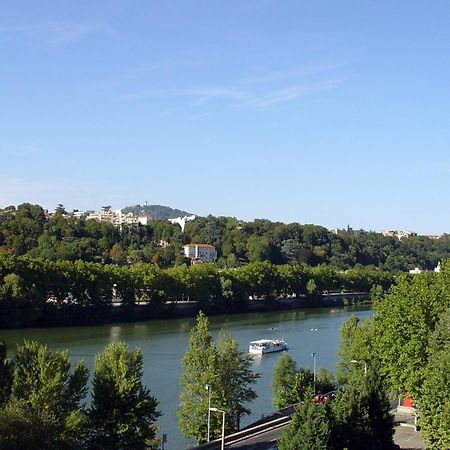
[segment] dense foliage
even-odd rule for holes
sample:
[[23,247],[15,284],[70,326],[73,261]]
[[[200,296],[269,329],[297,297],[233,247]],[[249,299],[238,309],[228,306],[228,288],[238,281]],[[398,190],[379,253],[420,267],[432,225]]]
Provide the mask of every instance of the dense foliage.
[[308,389],[307,394],[308,399],[299,405],[294,415],[291,423],[279,439],[277,448],[280,450],[327,450],[332,448],[333,436],[332,437],[333,425],[333,420],[329,404],[315,404],[311,399],[312,391]]
[[[353,269],[343,272],[323,266],[311,268],[299,265],[285,265],[277,266],[266,262],[249,264],[233,269],[220,269],[216,264],[205,264],[189,266],[184,265],[162,270],[157,265],[140,263],[129,266],[124,266],[78,261],[38,259],[27,256],[16,257],[0,254],[0,327],[13,326],[23,323],[37,323],[51,317],[56,311],[59,315],[81,313],[88,307],[107,308],[115,301],[130,306],[142,302],[158,305],[169,300],[196,300],[204,310],[217,309],[223,311],[232,310],[245,310],[250,297],[274,301],[283,296],[304,296],[304,301],[310,304],[320,304],[320,294],[328,292],[367,292],[374,286],[381,286],[386,290],[392,281],[392,276],[384,272],[365,269]],[[25,320],[31,313],[35,319],[30,321]]]
[[[48,217],[40,206],[26,203],[16,207],[10,206],[0,211],[0,251],[12,255],[27,255],[55,260],[61,259],[74,261],[78,259],[91,262],[112,262],[116,264],[132,264],[139,261],[152,262],[162,267],[170,267],[184,262],[180,245],[191,242],[208,243],[214,245],[218,251],[219,263],[222,267],[235,267],[244,263],[267,261],[273,264],[300,263],[312,266],[327,264],[343,270],[354,267],[363,266],[377,267],[389,271],[403,271],[417,267],[432,270],[440,260],[450,258],[450,235],[445,235],[439,239],[433,239],[423,236],[416,236],[400,240],[370,231],[346,229],[333,232],[316,225],[286,224],[264,220],[246,222],[230,217],[199,217],[187,223],[183,233],[178,225],[173,225],[166,220],[155,220],[144,226],[123,226],[119,229],[108,223],[78,218],[66,213],[61,204],[54,215]],[[143,212],[160,217],[171,216],[173,212],[160,209]],[[140,212],[143,206],[126,208],[127,211]]]
[[[208,405],[210,399],[212,407],[226,412],[225,426],[226,434],[239,430],[241,416],[251,413],[246,404],[256,398],[256,392],[251,388],[260,376],[252,372],[252,359],[248,353],[239,352],[238,343],[230,334],[223,331],[220,332],[217,344],[213,340],[209,328],[209,323],[204,313],[199,313],[196,324],[190,333],[189,346],[183,358],[183,371],[180,377],[182,391],[180,395],[180,408],[178,412],[179,424],[180,429],[185,436],[192,438],[198,443],[203,443],[207,441]],[[210,419],[210,438],[216,438],[221,434],[222,416],[217,412],[211,412]]]
[[449,435],[450,431],[450,398],[448,394],[450,361],[450,265],[447,261],[442,266],[441,272],[437,274],[422,274],[411,279],[400,277],[387,296],[376,304],[375,328],[376,350],[381,362],[381,371],[392,388],[400,390],[403,394],[412,396],[419,411],[419,421],[429,448],[434,450],[450,447]]
[[390,412],[390,403],[387,396],[387,386],[384,379],[381,375],[379,359],[375,347],[375,326],[372,318],[361,323],[354,315],[341,327],[339,352],[340,360],[337,367],[338,387],[330,371],[320,370],[316,379],[316,392],[328,392],[336,389],[335,396],[330,395],[323,397],[315,396],[313,401],[313,379],[309,371],[304,369],[297,370],[295,362],[286,354],[281,356],[273,374],[274,405],[281,408],[296,403],[297,408],[291,423],[279,440],[278,446],[279,450],[316,449],[355,450],[363,448],[392,450],[398,447],[393,443],[393,417]]
[[155,439],[156,428],[153,424],[160,415],[156,408],[158,403],[141,381],[143,372],[143,358],[140,349],[130,352],[125,343],[111,343],[103,352],[96,356],[92,395],[92,402],[89,411],[89,424],[91,429],[89,435],[89,444],[91,449],[106,449],[116,450],[131,448],[138,450],[144,450],[152,448],[159,448]]
[[[159,448],[153,423],[159,415],[156,401],[141,383],[142,369],[142,356],[139,350],[130,353],[125,343],[111,344],[96,359],[91,408],[87,409],[84,401],[87,394],[88,371],[83,362],[78,362],[73,368],[66,351],[52,351],[36,342],[26,341],[17,347],[15,357],[11,363],[4,359],[4,354],[0,354],[0,363],[2,367],[2,381],[12,388],[7,391],[2,390],[3,400],[0,410],[0,448],[7,450],[25,449],[32,450],[76,450],[80,449],[95,450],[106,448],[120,450],[132,448],[149,450]],[[10,366],[4,371],[6,363]]]
[[312,392],[311,387],[305,391],[304,400],[298,405],[292,421],[279,440],[278,445],[279,450],[290,450],[311,449],[358,450],[362,448],[377,450],[393,450],[397,448],[393,441],[393,417],[389,414],[390,406],[382,381],[375,371],[371,370],[364,376],[362,371],[353,375],[345,384],[341,385],[334,400],[324,403],[315,404],[312,400]]
[[384,299],[376,303],[375,332],[377,351],[382,363],[382,372],[387,378],[392,388],[407,391],[414,397],[420,396],[424,380],[427,376],[428,364],[431,354],[437,352],[429,345],[429,339],[442,316],[450,306],[450,264],[444,263],[439,274],[429,273],[416,276],[412,278],[400,277]]
[[16,255],[26,255],[53,260],[67,260],[71,261],[80,260],[88,262],[109,262],[120,265],[142,261],[153,262],[163,267],[170,267],[176,262],[180,252],[182,240],[180,227],[165,220],[156,220],[145,226],[131,226],[123,225],[120,229],[109,223],[68,216],[62,207],[49,218],[39,205],[22,204],[17,207],[10,207],[0,211],[0,251],[7,254]]
[[308,395],[313,386],[315,387],[315,393],[326,394],[336,389],[336,383],[332,372],[323,368],[317,369],[315,384],[314,386],[314,374],[307,368],[297,368],[296,362],[290,357],[288,353],[283,352],[280,357],[273,371],[272,383],[273,395],[273,404],[278,410],[287,407],[303,402]]

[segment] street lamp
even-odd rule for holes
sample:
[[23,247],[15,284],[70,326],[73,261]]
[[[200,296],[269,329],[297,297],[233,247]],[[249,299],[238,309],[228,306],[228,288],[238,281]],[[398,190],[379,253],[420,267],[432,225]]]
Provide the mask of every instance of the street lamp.
[[360,360],[350,360],[351,364],[352,363],[358,364],[362,362],[363,364],[364,362],[364,374],[366,378],[367,375],[367,362],[364,360],[358,361]]
[[224,450],[225,446],[225,416],[226,412],[217,408],[211,407],[213,408],[209,408],[209,411],[218,412],[222,413],[223,417],[222,418],[222,435],[221,446],[221,450]]
[[314,352],[310,355],[313,357],[313,391],[315,397],[316,391],[316,352]]
[[211,385],[206,383],[205,388],[208,392],[208,410],[207,429],[207,441],[209,444],[210,440],[210,421],[211,403]]

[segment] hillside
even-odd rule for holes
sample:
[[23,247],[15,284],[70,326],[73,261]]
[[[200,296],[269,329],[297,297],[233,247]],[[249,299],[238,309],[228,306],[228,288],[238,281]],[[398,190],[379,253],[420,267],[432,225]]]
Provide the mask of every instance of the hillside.
[[137,215],[147,215],[151,217],[156,220],[165,220],[180,217],[192,215],[192,213],[177,209],[174,209],[170,207],[161,205],[137,205],[133,206],[127,206],[121,211],[126,212],[131,212]]

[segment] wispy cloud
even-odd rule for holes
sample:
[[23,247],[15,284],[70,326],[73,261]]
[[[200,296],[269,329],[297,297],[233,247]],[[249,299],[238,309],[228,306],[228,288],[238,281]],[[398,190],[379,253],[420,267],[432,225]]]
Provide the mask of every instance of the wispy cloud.
[[[135,101],[151,98],[172,99],[179,99],[181,104],[169,107],[158,116],[164,117],[186,108],[200,107],[206,103],[219,100],[228,103],[230,107],[237,108],[259,110],[265,110],[279,104],[295,101],[307,96],[336,89],[345,81],[346,77],[338,73],[345,65],[334,63],[323,63],[321,64],[313,64],[299,68],[293,68],[274,71],[243,79],[230,85],[205,86],[144,90],[124,95],[119,98],[120,101]],[[188,103],[182,99],[189,99]]]
[[231,87],[214,87],[206,86],[204,87],[169,89],[151,90],[143,91],[123,96],[119,99],[126,101],[136,100],[154,97],[187,97],[195,99],[195,105],[200,104],[212,99],[224,99],[239,100],[246,99],[250,96],[246,91]]
[[251,99],[241,104],[240,106],[249,107],[254,107],[259,110],[266,109],[276,104],[294,101],[294,100],[320,92],[330,90],[338,87],[343,81],[339,79],[335,79],[333,80],[326,80],[314,83],[299,84],[285,87],[271,91],[262,95],[256,95]]
[[37,22],[19,23],[8,25],[0,24],[0,33],[10,40],[17,39],[37,39],[43,41],[48,44],[54,46],[64,46],[78,42],[90,35],[96,33],[110,33],[112,30],[109,24],[98,22],[48,21],[35,21]]
[[328,73],[333,72],[345,66],[341,63],[334,63],[324,62],[322,63],[318,63],[306,65],[298,68],[289,68],[272,71],[247,77],[240,81],[239,84],[245,85],[266,84],[280,82],[293,79],[301,79],[311,77],[316,77]]

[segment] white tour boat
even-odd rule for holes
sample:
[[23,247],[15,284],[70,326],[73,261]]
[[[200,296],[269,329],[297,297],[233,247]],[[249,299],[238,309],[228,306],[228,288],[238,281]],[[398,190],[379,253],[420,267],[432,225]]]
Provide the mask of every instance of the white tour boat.
[[251,341],[249,347],[249,353],[254,354],[261,355],[267,353],[282,351],[287,349],[287,343],[282,339],[271,340],[269,339],[260,339],[262,340]]

